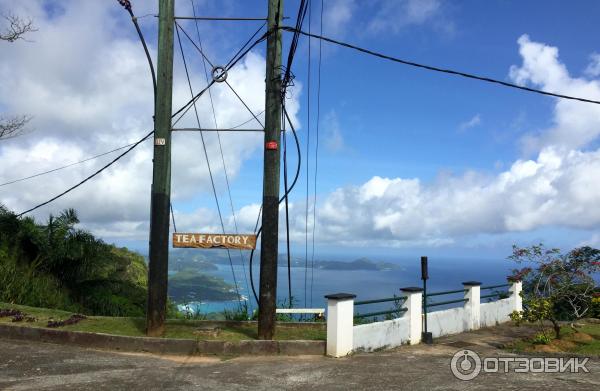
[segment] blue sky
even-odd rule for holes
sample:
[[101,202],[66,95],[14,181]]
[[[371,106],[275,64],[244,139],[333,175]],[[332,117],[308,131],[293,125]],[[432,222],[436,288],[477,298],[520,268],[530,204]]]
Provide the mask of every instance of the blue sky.
[[[508,255],[512,243],[525,245],[540,241],[566,248],[583,244],[600,245],[599,187],[593,185],[598,161],[599,110],[588,103],[561,103],[556,99],[401,65],[323,43],[319,167],[317,193],[317,251],[359,254],[437,254],[496,257]],[[31,41],[1,46],[0,68],[8,75],[10,69],[19,69],[0,92],[0,106],[6,113],[32,113],[35,131],[13,141],[0,143],[0,159],[8,164],[0,172],[2,181],[52,168],[131,142],[150,126],[151,93],[145,60],[128,16],[115,4],[84,1],[75,4],[39,0],[16,5],[0,0],[0,8],[32,16],[39,27]],[[595,15],[600,11],[599,2],[526,1],[478,1],[446,2],[434,0],[324,0],[324,35],[412,61],[469,72],[556,92],[600,99]],[[80,211],[83,226],[108,240],[144,249],[147,236],[151,148],[144,147],[93,184],[34,214],[38,219],[74,204]],[[219,230],[219,222],[197,134],[174,137],[173,201],[180,230]],[[222,137],[234,205],[241,230],[253,229],[262,185],[262,153],[260,136],[229,134]],[[302,37],[294,64],[297,85],[288,104],[298,126],[303,155],[301,178],[291,199],[293,248],[303,254],[305,234],[306,163],[308,75],[308,40]],[[61,174],[0,189],[0,201],[18,211],[44,200],[106,162],[110,156]],[[225,63],[258,26],[256,22],[200,22],[205,53],[216,63]],[[264,47],[259,47],[229,75],[231,82],[256,113],[263,110]],[[266,1],[219,1],[196,1],[196,12],[209,16],[264,16]],[[213,89],[219,124],[227,127],[245,121],[250,116],[222,84]],[[316,129],[318,40],[311,41],[312,59],[309,188],[311,217]],[[209,153],[227,229],[233,228],[215,134],[207,135]],[[189,96],[176,44],[174,108]],[[196,92],[203,86],[202,62],[187,42],[185,46]],[[139,19],[155,57],[156,18],[148,16]],[[137,16],[157,13],[155,1],[132,1]],[[209,100],[199,101],[202,123],[213,126]],[[311,30],[318,32],[320,1],[312,1]],[[178,0],[177,15],[191,15],[190,1]],[[286,14],[293,23],[298,1],[285,1]],[[183,22],[186,32],[195,33],[192,22]],[[294,153],[290,153],[290,172],[295,166]],[[284,33],[286,48],[292,35]],[[192,116],[182,122],[194,126]]]

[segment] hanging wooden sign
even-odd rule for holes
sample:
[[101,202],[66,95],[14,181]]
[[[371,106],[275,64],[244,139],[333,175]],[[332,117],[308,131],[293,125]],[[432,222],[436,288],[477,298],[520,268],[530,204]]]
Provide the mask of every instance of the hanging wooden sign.
[[215,234],[193,233],[173,233],[172,241],[175,248],[221,248],[249,250],[253,250],[256,246],[257,236],[253,234],[249,235],[237,234]]

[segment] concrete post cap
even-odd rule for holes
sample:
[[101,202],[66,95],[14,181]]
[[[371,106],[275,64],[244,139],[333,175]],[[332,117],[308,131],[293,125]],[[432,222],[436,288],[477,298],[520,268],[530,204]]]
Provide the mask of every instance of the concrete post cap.
[[404,292],[413,293],[423,292],[423,289],[419,287],[406,287],[399,289]]
[[481,282],[475,281],[468,281],[461,283],[465,286],[481,286],[482,284]]
[[325,295],[325,298],[329,300],[337,300],[339,301],[344,300],[348,300],[356,298],[356,296],[355,294],[345,293],[337,293],[333,294]]

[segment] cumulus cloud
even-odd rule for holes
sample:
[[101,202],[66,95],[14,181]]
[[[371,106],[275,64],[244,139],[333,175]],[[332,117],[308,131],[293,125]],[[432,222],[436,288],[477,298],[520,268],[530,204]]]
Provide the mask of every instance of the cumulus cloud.
[[[582,149],[598,138],[600,131],[600,110],[594,105],[556,99],[553,114],[553,126],[535,135],[530,135],[531,146],[535,159],[518,159],[506,170],[493,176],[473,171],[460,175],[442,175],[434,182],[425,182],[418,178],[391,178],[375,176],[363,184],[343,187],[324,197],[317,211],[317,232],[320,240],[338,243],[375,244],[392,246],[445,245],[459,242],[466,238],[484,234],[493,235],[514,232],[524,232],[546,227],[563,227],[595,231],[600,224],[600,186],[595,178],[600,169],[600,150],[589,150]],[[523,84],[530,83],[546,90],[594,98],[600,98],[598,81],[571,77],[564,64],[559,61],[557,48],[533,41],[524,35],[518,41],[523,64],[511,67],[511,79]],[[465,127],[478,125],[481,121],[479,115],[464,123]],[[589,242],[596,243],[598,234],[593,234]],[[294,228],[301,231],[302,225]]]
[[[443,175],[431,183],[415,178],[373,177],[364,183],[340,188],[319,198],[316,227],[318,240],[334,243],[397,245],[441,245],[453,243],[471,235],[529,231],[546,225],[596,230],[600,223],[600,185],[593,179],[600,170],[600,150],[584,150],[600,133],[600,110],[594,105],[556,99],[550,128],[529,135],[525,142],[534,158],[518,160],[496,176],[471,171],[461,175]],[[31,15],[40,31],[33,41],[3,46],[0,61],[0,109],[6,112],[33,114],[36,132],[0,144],[0,183],[79,160],[137,140],[151,128],[152,93],[145,61],[135,35],[122,33],[129,25],[122,26],[108,2],[80,1],[49,10],[40,2],[17,2],[18,14]],[[70,206],[79,210],[85,227],[106,238],[147,239],[151,174],[152,145],[149,141],[85,186],[34,214],[39,217]],[[558,49],[523,36],[518,41],[522,64],[510,68],[511,80],[551,91],[600,99],[599,80],[573,77],[559,60]],[[185,134],[173,136],[173,197],[175,201],[191,200],[203,189],[211,189],[199,134]],[[108,156],[33,181],[0,188],[0,202],[20,212],[69,187],[113,158]],[[264,57],[255,51],[230,72],[228,80],[256,113],[264,108]],[[225,164],[233,182],[249,157],[262,146],[260,134],[221,134]],[[250,115],[225,85],[213,89],[218,127],[228,127],[246,121]],[[220,224],[213,208],[196,207],[192,211],[176,210],[181,230],[220,231]],[[413,23],[422,23],[438,13],[438,1],[413,2],[407,1],[381,3],[405,8]],[[206,135],[205,141],[219,190],[224,188],[223,166],[215,133]],[[305,206],[297,202],[290,204],[292,239],[302,241],[305,224]],[[260,206],[252,203],[237,210],[237,225],[244,231],[253,231]],[[334,150],[345,144],[336,114],[331,112],[328,141]],[[329,3],[338,8],[332,27],[341,26],[351,18],[354,1]],[[175,79],[173,102],[176,107],[190,99],[186,81],[181,77]],[[202,126],[214,126],[207,95],[198,104]],[[201,62],[189,60],[196,92],[203,84]],[[287,107],[293,115],[298,112],[298,87]],[[194,115],[187,115],[178,126],[196,126]],[[482,120],[478,115],[464,124],[475,127]],[[309,229],[314,224],[309,204]],[[13,6],[12,2],[0,1],[0,6]],[[587,77],[594,76],[593,61]],[[225,225],[233,226],[229,217]]]
[[[600,81],[574,77],[570,75],[565,65],[560,62],[558,48],[541,43],[532,41],[526,34],[518,39],[519,49],[523,62],[520,66],[512,66],[510,70],[510,78],[520,84],[530,84],[545,91],[577,96],[582,96],[592,99],[600,100]],[[535,152],[546,146],[555,146],[567,149],[576,149],[585,146],[600,135],[600,106],[567,100],[557,100],[554,109],[552,127],[537,133],[530,133],[522,141],[526,152]]]
[[536,160],[518,160],[509,169],[491,178],[472,172],[459,176],[442,177],[432,183],[424,183],[417,178],[406,179],[374,177],[362,185],[341,188],[328,196],[319,212],[318,226],[321,231],[320,237],[332,240],[338,237],[397,243],[418,241],[449,242],[459,237],[484,233],[499,233],[530,230],[541,227],[554,225],[587,229],[596,227],[600,222],[600,210],[596,207],[600,201],[600,186],[594,179],[594,172],[600,169],[600,151],[589,153],[573,151],[565,152],[552,148],[542,150]]
[[[31,16],[38,30],[34,41],[3,44],[0,65],[0,111],[8,113],[26,113],[32,115],[35,132],[0,143],[0,183],[72,163],[102,152],[136,141],[152,129],[153,103],[151,81],[143,51],[129,19],[116,2],[84,1],[64,3],[0,1],[0,10],[10,9],[17,14]],[[147,141],[105,172],[66,196],[34,213],[39,219],[68,206],[78,209],[84,227],[109,238],[145,239],[148,235],[149,199],[152,170],[152,144]],[[212,197],[208,171],[199,133],[180,133],[172,135],[172,183],[174,203],[189,201],[203,194]],[[50,175],[0,188],[0,202],[16,211],[22,211],[61,192],[96,170],[116,156],[112,154]],[[262,135],[248,132],[240,134],[221,133],[222,159],[216,133],[205,134],[205,140],[219,195],[225,191],[223,169],[225,163],[231,181],[235,181],[243,164],[262,144]],[[253,51],[230,71],[228,81],[256,114],[264,109],[264,57],[257,51]],[[224,128],[237,125],[252,117],[226,85],[217,85],[211,90],[216,110],[217,126]],[[180,60],[176,54],[173,105],[176,109],[191,98]],[[195,92],[199,91],[205,84],[201,59],[190,54],[188,60]],[[208,94],[197,102],[202,127],[215,126]],[[299,107],[297,95],[302,91],[298,86],[286,106],[294,120]],[[177,126],[184,127],[198,126],[192,109]],[[137,14],[156,13],[154,9],[143,2],[136,8]],[[147,34],[151,54],[157,56],[153,39]],[[140,21],[145,28],[155,23],[153,17]],[[227,53],[210,53],[219,58],[228,57]],[[245,127],[256,128],[259,124],[249,123]]]

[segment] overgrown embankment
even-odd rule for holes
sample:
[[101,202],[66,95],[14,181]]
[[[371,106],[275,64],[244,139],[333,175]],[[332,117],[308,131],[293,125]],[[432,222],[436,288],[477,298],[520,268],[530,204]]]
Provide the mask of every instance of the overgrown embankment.
[[45,223],[39,223],[30,217],[20,218],[0,204],[0,302],[15,303],[39,307],[61,309],[93,315],[120,316],[144,316],[147,288],[147,267],[142,256],[126,249],[107,244],[90,233],[74,227],[79,222],[76,212],[72,209],[67,209],[57,216],[50,216]]

